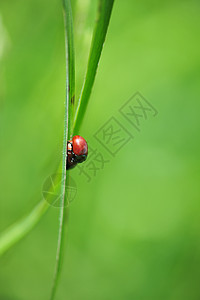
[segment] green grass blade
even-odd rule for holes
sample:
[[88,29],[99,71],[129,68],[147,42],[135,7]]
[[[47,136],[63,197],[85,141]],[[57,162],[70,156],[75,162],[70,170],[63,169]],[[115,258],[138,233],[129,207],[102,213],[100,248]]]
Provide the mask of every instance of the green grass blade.
[[[82,90],[82,86],[84,81],[87,68],[88,61],[92,38],[94,26],[94,22],[96,15],[97,0],[89,0],[85,1],[81,0],[77,0],[73,10],[74,18],[74,26],[75,30],[74,31],[75,53],[76,69],[75,67],[76,79],[76,90],[75,92],[76,96],[80,95]],[[79,100],[75,96],[75,108],[77,105]]]
[[44,198],[34,207],[30,213],[21,218],[17,221],[15,222],[4,231],[0,234],[0,256],[2,255],[12,247],[18,242],[33,229],[33,228],[40,220],[49,207],[52,205],[54,206],[55,198],[54,194],[57,195],[61,193],[61,188],[62,188],[61,184],[62,182],[60,172],[61,174],[62,165],[60,164],[57,170],[56,175],[57,173],[57,178],[54,178],[54,183],[58,182],[57,186],[56,187],[52,185],[48,186],[46,192],[45,197],[43,193]]
[[75,96],[75,61],[73,37],[73,21],[71,5],[71,0],[63,0],[64,13],[65,31],[66,60],[66,92],[65,115],[64,131],[63,152],[62,179],[63,183],[61,194],[62,196],[60,208],[60,219],[58,239],[56,261],[55,270],[52,289],[50,299],[53,300],[55,297],[55,295],[61,270],[63,253],[64,248],[65,226],[66,212],[66,204],[67,198],[65,189],[67,181],[66,170],[66,157],[67,141],[71,138],[73,131],[74,104]]
[[[75,82],[74,52],[73,37],[72,16],[70,2],[69,0],[64,0],[64,9],[66,36],[66,53],[67,69],[66,96],[65,111],[64,130],[63,149],[63,153],[62,164],[59,165],[57,172],[59,174],[61,171],[62,173],[61,185],[58,191],[62,195],[62,199],[60,215],[60,224],[63,224],[64,209],[66,199],[65,195],[66,175],[66,153],[67,141],[72,134],[73,126],[72,124],[74,115],[74,104]],[[3,254],[13,246],[27,234],[31,231],[31,230],[39,221],[43,215],[47,210],[50,206],[48,202],[49,199],[42,199],[34,208],[29,214],[23,217],[8,228],[0,234],[0,256]]]
[[92,40],[90,52],[87,69],[86,75],[81,94],[79,100],[78,105],[75,116],[74,125],[74,134],[78,134],[80,126],[81,126],[86,110],[94,82],[98,66],[99,61],[101,54],[107,31],[108,27],[113,6],[114,0],[99,0],[98,7],[97,17]]
[[0,256],[2,255],[10,248],[27,234],[38,222],[47,210],[49,206],[49,205],[45,200],[41,200],[39,204],[37,204],[35,208],[31,211],[31,213],[24,217],[23,218],[12,225],[7,229],[0,236]]
[[[73,133],[74,112],[75,94],[75,61],[74,44],[73,23],[73,18],[72,14],[71,1],[69,0],[63,0],[64,16],[65,32],[65,36],[66,58],[66,98],[65,125],[69,128],[66,128],[66,135],[68,134],[67,138],[71,138]],[[66,151],[66,145],[64,145],[65,149]],[[67,143],[67,140],[63,141]]]

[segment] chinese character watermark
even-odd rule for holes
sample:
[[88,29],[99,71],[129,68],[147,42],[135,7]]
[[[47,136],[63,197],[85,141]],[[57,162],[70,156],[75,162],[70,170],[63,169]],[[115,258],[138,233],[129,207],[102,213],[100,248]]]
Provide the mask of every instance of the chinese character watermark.
[[99,143],[113,156],[114,156],[133,138],[132,134],[128,131],[126,129],[115,117],[111,117],[111,119],[106,122],[95,134],[94,136]]
[[[158,113],[155,107],[148,101],[137,91],[127,102],[126,101],[118,111],[118,115],[123,119],[127,121],[131,125],[131,129],[126,127],[120,120],[119,122],[116,116],[113,116],[102,125],[93,136],[93,145],[96,141],[98,144],[95,148],[90,146],[89,142],[89,153],[87,161],[77,167],[79,170],[79,175],[84,176],[87,182],[91,182],[92,178],[96,177],[98,173],[103,170],[104,166],[110,162],[110,156],[115,157],[130,141],[134,139],[134,129],[137,132],[141,132],[141,125],[151,117],[155,117]],[[100,149],[99,144],[103,150],[101,152],[96,149]]]
[[154,117],[158,114],[158,111],[153,107],[151,103],[144,98],[138,91],[137,93],[132,96],[119,110],[119,111],[125,119],[133,125],[136,129],[136,130],[140,131],[140,127],[142,122],[147,120],[150,115]]

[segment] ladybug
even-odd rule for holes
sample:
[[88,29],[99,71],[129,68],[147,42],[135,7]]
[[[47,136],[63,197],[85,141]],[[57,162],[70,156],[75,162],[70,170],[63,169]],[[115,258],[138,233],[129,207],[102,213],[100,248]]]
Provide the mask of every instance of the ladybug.
[[74,168],[77,164],[77,163],[81,163],[86,160],[88,153],[88,146],[86,140],[82,137],[78,135],[76,135],[71,140],[67,142],[67,162],[66,169],[70,169]]

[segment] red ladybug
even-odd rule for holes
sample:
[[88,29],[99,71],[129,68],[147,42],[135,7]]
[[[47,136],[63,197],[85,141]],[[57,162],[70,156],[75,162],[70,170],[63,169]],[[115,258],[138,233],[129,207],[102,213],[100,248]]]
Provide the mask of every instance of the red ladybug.
[[70,169],[74,168],[77,164],[77,163],[81,163],[86,160],[88,153],[88,146],[86,140],[82,137],[78,135],[77,135],[72,138],[72,142],[71,140],[67,142],[67,162],[66,169]]

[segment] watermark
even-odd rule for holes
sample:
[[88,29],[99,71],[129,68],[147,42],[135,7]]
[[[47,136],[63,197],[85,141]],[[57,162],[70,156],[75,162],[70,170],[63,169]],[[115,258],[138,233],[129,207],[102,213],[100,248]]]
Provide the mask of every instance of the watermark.
[[63,190],[64,182],[64,180],[61,173],[56,173],[47,177],[43,185],[42,192],[43,197],[51,206],[56,207],[62,207],[63,205],[63,196],[65,195],[66,202],[64,206],[68,206],[71,202],[73,202],[76,196],[77,192],[77,188],[76,183],[72,177],[68,175],[67,181],[65,186],[65,190]]
[[155,117],[158,113],[158,112],[152,104],[148,101],[138,92],[137,91],[119,110],[119,111],[125,119],[133,125],[137,131],[138,131],[142,130],[140,129],[142,122],[146,121],[151,116]]
[[111,117],[94,135],[95,139],[105,148],[107,152],[114,156],[133,138],[133,135],[128,131],[126,129],[115,117]]
[[87,159],[84,164],[80,164],[75,167],[79,170],[78,174],[85,177],[86,182],[91,182],[93,178],[95,178],[99,172],[101,172],[104,168],[112,159],[116,157],[119,152],[123,150],[126,145],[134,139],[136,133],[140,133],[143,125],[148,120],[153,117],[154,118],[158,113],[157,109],[146,99],[137,91],[133,96],[120,107],[116,114],[106,121],[94,134],[92,138],[92,144],[89,140],[89,154]]
[[93,147],[89,145],[89,154],[87,159],[84,163],[77,165],[77,169],[79,170],[79,175],[84,175],[87,181],[87,182],[91,182],[92,178],[96,176],[100,170],[103,170],[105,165],[109,163],[111,161],[105,155],[96,148],[91,148]]

